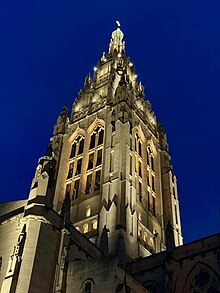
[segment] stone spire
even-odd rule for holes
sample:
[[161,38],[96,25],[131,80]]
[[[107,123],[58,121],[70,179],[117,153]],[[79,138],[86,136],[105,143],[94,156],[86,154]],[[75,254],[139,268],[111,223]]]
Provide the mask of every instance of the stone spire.
[[109,53],[115,53],[113,52],[122,53],[125,49],[125,42],[123,40],[124,35],[120,28],[120,24],[119,21],[116,21],[117,27],[118,25],[117,29],[112,32],[111,40],[110,42],[109,49]]

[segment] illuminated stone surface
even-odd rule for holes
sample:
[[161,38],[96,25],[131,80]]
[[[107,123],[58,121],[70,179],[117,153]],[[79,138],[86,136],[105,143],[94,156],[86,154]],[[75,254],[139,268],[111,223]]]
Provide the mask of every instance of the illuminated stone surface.
[[[151,292],[183,292],[193,292],[198,289],[219,290],[219,235],[182,246],[183,242],[181,228],[177,184],[170,158],[166,134],[158,122],[149,102],[145,100],[144,86],[138,82],[133,63],[125,54],[125,44],[121,29],[117,28],[112,34],[108,53],[103,53],[95,68],[93,77],[87,76],[83,87],[74,101],[70,118],[65,106],[58,118],[46,154],[39,160],[32,183],[28,200],[0,204],[0,282],[1,292],[34,292],[147,292],[146,288]],[[206,280],[201,280],[201,276],[206,276]]]

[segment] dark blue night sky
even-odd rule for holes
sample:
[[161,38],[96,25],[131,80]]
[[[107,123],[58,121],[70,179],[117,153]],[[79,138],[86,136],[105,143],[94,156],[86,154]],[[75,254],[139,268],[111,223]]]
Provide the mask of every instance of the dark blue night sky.
[[39,157],[44,154],[55,123],[63,105],[67,104],[70,110],[72,103],[83,84],[85,75],[92,70],[103,51],[107,51],[112,30],[116,27],[115,20],[120,20],[125,37],[127,55],[131,57],[136,67],[138,78],[145,86],[146,98],[150,100],[158,120],[162,122],[168,137],[174,170],[177,176],[184,238],[186,242],[218,232],[220,225],[219,209],[220,205],[220,155],[219,151],[220,137],[220,0],[188,0],[167,0],[75,1],[71,0],[61,1],[49,0],[27,1],[7,0],[0,3],[0,87],[1,109],[0,121],[1,129],[1,193],[0,200],[5,201],[27,198],[31,181]]

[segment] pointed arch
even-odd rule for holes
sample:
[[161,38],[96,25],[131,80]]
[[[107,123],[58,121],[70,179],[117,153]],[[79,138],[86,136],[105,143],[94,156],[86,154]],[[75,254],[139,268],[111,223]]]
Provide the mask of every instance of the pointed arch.
[[153,138],[151,138],[147,140],[147,147],[150,148],[151,152],[152,152],[154,157],[158,156],[157,155],[157,151],[154,143],[152,139]]
[[146,143],[146,139],[144,133],[140,124],[137,125],[133,128],[135,129],[135,133],[137,133],[139,135],[142,142],[142,143]]
[[71,144],[79,135],[82,135],[84,138],[86,135],[86,134],[85,130],[79,127],[77,127],[77,128],[70,136],[68,140]]
[[88,278],[84,280],[81,284],[80,288],[80,292],[85,293],[92,293],[93,291],[93,287],[94,289],[95,282],[93,278]]
[[84,191],[86,195],[95,192],[99,192],[101,188],[101,174],[103,158],[104,154],[103,155],[104,150],[103,146],[104,146],[105,127],[105,123],[103,120],[96,118],[91,124],[88,128],[86,134],[86,147],[85,164],[85,182]]
[[[219,287],[220,289],[220,278],[213,268],[207,264],[202,262],[197,262],[191,269],[188,274],[186,278],[185,285],[182,292],[187,292],[192,293],[196,291],[194,290],[202,290],[205,292],[207,292],[212,289],[218,290]],[[216,291],[214,292],[219,292],[220,293],[220,291]]]
[[105,123],[104,120],[97,118],[96,118],[91,124],[88,128],[87,130],[87,134],[90,135],[91,135],[91,134],[96,127],[100,125],[100,126],[104,128],[105,127]]

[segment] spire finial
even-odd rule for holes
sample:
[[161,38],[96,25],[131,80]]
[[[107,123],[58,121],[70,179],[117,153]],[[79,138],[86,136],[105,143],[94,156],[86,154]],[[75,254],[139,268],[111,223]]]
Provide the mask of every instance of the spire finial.
[[112,53],[115,51],[118,51],[116,52],[121,53],[125,48],[125,44],[123,40],[124,35],[120,28],[120,23],[117,19],[116,23],[117,25],[117,29],[112,32],[112,36],[109,48],[109,52]]
[[119,28],[121,25],[119,21],[117,19],[116,23]]

